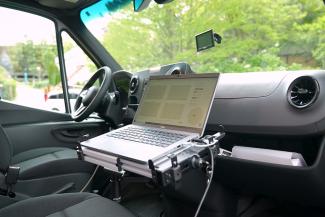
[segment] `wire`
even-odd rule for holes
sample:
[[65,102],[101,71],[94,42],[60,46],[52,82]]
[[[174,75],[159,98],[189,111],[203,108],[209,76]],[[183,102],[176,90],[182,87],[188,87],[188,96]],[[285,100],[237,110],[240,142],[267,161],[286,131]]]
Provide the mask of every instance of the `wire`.
[[94,177],[99,167],[99,165],[97,165],[93,173],[87,182],[84,186],[80,191],[80,192],[84,192],[87,188],[89,184],[90,184]]
[[209,177],[207,185],[205,190],[198,207],[194,216],[195,217],[197,217],[200,211],[202,205],[206,197],[210,187],[214,173],[214,156],[211,148],[209,148],[209,151],[211,159],[211,176]]
[[220,139],[222,139],[225,135],[225,133],[223,132],[217,132],[217,133],[211,136],[209,135],[205,136],[202,138],[195,138],[191,140],[192,144],[192,146],[197,147],[205,148],[209,148],[212,147],[218,143]]
[[213,147],[218,141],[211,143],[210,142],[205,140],[204,138],[199,138],[201,139],[194,139],[190,140],[192,141],[192,146],[197,147],[206,148]]

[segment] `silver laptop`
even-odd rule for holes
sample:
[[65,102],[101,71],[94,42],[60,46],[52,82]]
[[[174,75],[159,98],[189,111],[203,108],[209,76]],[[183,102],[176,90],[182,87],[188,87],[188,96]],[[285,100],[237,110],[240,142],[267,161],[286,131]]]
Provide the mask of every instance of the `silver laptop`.
[[115,130],[81,143],[82,146],[100,152],[109,154],[142,163],[146,163],[150,160],[156,160],[166,155],[179,148],[188,141],[203,135],[207,121],[213,101],[219,74],[192,74],[188,75],[152,76],[149,81],[145,89],[134,119],[132,124]]

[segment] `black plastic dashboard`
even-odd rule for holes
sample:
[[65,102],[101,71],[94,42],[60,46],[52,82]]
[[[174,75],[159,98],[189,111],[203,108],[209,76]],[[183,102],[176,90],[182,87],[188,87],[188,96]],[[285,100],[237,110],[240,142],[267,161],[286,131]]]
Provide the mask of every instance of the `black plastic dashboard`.
[[175,64],[167,65],[159,67],[153,68],[138,72],[134,73],[130,81],[129,102],[132,106],[137,106],[141,98],[144,89],[148,81],[150,76],[161,75],[185,74],[187,74],[193,73],[193,72],[188,64],[184,63],[177,63]]
[[[256,134],[277,135],[304,135],[319,134],[325,132],[325,92],[321,92],[325,85],[325,71],[320,70],[317,71],[268,72],[221,74],[219,80],[213,106],[210,115],[207,127],[207,130],[214,130],[218,125],[223,125],[227,132]],[[131,79],[129,98],[129,104],[135,106],[139,103],[144,88],[150,75],[181,74],[194,73],[189,65],[185,63],[178,63],[157,68],[150,69],[135,73]],[[313,102],[303,108],[291,104],[289,98],[292,90],[289,90],[296,80],[301,78],[306,80],[310,79],[314,80],[316,85],[315,98]],[[303,83],[301,88],[297,92],[301,93],[297,98],[302,97],[302,100],[306,100],[310,86]]]
[[[321,70],[311,71],[239,73],[221,74],[219,80],[206,130],[209,133],[216,132],[222,124],[226,132],[226,136],[220,147],[231,150],[234,145],[263,148],[301,153],[307,162],[307,167],[295,167],[224,157],[217,157],[215,171],[217,175],[215,179],[228,186],[244,191],[258,193],[307,204],[321,205],[325,198],[325,175],[324,171],[325,165],[325,140],[323,135],[325,131],[325,94],[323,90],[325,86],[325,71]],[[134,73],[131,79],[129,95],[129,107],[136,109],[150,75],[162,75],[195,73],[187,63],[178,63]]]

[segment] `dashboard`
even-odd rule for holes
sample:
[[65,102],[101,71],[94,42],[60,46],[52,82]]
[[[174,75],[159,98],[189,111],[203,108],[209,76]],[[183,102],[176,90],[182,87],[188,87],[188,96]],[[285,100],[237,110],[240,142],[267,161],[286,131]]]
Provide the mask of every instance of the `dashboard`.
[[[212,107],[206,129],[206,133],[213,133],[219,130],[221,125],[227,134],[220,144],[221,148],[231,151],[234,146],[252,147],[301,153],[308,166],[301,168],[240,159],[235,159],[230,156],[226,157],[217,157],[215,169],[217,173],[216,179],[222,183],[235,189],[265,194],[292,201],[303,202],[314,204],[318,204],[325,199],[325,187],[324,183],[325,177],[325,139],[323,135],[325,131],[325,94],[323,90],[325,86],[325,71],[321,70],[303,71],[240,73],[228,73],[220,75]],[[187,63],[177,63],[132,73],[130,80],[127,100],[129,109],[132,110],[129,120],[132,120],[144,90],[151,75],[189,74],[195,73]],[[308,191],[305,190],[304,186],[308,186]],[[184,194],[189,191],[184,190]]]
[[[325,84],[325,71],[319,70],[317,71],[268,72],[244,73],[233,73],[221,74],[218,83],[213,105],[208,122],[207,130],[212,130],[221,125],[229,132],[255,134],[280,135],[302,135],[319,134],[325,132],[325,93],[321,91]],[[134,73],[130,80],[129,95],[128,102],[131,107],[136,108],[141,98],[144,89],[151,75],[187,74],[194,73],[189,65],[185,63],[177,63]]]

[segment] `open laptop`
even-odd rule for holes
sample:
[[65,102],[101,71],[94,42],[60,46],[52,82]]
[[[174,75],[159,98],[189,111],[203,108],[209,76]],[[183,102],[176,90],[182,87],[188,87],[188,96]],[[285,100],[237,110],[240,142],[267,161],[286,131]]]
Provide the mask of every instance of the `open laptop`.
[[188,75],[151,76],[145,89],[132,124],[126,126],[107,133],[81,143],[81,145],[89,149],[142,163],[146,163],[150,160],[155,160],[181,147],[181,145],[194,138],[197,138],[203,135],[213,101],[219,74],[192,74]]

